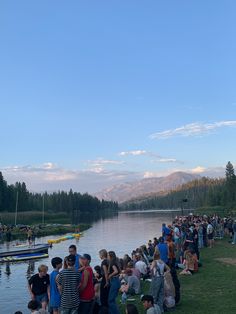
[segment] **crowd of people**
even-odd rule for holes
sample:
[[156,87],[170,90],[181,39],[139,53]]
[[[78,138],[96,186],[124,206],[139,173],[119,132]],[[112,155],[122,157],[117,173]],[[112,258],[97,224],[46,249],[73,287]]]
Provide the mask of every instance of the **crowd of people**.
[[[130,255],[125,254],[123,258],[118,258],[115,252],[103,249],[98,252],[102,264],[90,267],[91,258],[89,254],[79,254],[75,245],[70,245],[67,257],[63,260],[59,257],[52,258],[51,262],[53,270],[49,275],[47,265],[40,265],[37,273],[30,278],[28,284],[31,300],[27,305],[32,314],[46,313],[59,314],[101,314],[105,313],[120,314],[118,302],[125,304],[127,314],[137,314],[138,310],[135,304],[137,299],[133,297],[138,295],[147,314],[160,314],[173,309],[180,301],[180,283],[177,275],[195,275],[201,265],[200,251],[204,247],[213,248],[215,238],[223,238],[224,234],[230,235],[232,244],[236,244],[236,222],[229,218],[223,219],[216,215],[210,217],[205,215],[201,216],[191,214],[187,216],[176,217],[171,225],[162,224],[162,236],[148,241],[147,245],[143,245],[132,251]],[[142,294],[142,281],[150,281],[149,294]]]

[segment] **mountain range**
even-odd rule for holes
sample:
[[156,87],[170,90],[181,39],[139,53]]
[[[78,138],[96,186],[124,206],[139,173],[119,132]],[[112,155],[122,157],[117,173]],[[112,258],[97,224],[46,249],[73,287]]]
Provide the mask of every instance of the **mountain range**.
[[96,193],[96,197],[100,199],[109,200],[115,201],[119,203],[125,202],[132,199],[136,199],[142,197],[146,197],[150,196],[154,194],[162,194],[167,192],[175,188],[200,177],[199,175],[182,172],[176,172],[164,177],[158,177],[146,178],[139,181],[129,182],[112,186],[112,187],[108,188]]

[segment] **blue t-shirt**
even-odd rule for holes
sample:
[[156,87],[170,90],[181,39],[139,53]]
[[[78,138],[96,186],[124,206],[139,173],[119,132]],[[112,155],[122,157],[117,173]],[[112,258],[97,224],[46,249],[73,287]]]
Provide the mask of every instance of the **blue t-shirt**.
[[82,256],[78,254],[76,254],[75,257],[76,257],[75,264],[75,270],[78,271],[80,267],[79,258]]
[[50,307],[55,308],[61,307],[60,306],[61,297],[57,287],[56,281],[56,277],[59,273],[59,271],[55,270],[54,269],[50,275]]
[[162,229],[163,236],[166,240],[166,236],[171,234],[171,230],[167,227],[166,226],[162,227]]
[[165,243],[159,243],[157,246],[160,253],[160,257],[163,262],[167,263],[168,261],[168,245]]

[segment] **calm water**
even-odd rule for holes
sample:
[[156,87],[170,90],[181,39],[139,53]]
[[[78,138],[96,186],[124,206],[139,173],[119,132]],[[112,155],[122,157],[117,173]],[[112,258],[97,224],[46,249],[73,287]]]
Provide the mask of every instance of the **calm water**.
[[[93,224],[91,228],[83,233],[83,237],[78,240],[72,239],[54,245],[49,251],[49,258],[34,261],[22,262],[18,263],[0,264],[0,314],[11,314],[20,309],[24,314],[29,313],[27,306],[29,299],[29,293],[27,287],[27,278],[36,273],[39,265],[43,263],[49,266],[49,271],[53,270],[50,264],[51,258],[57,256],[64,258],[68,253],[68,248],[70,244],[76,244],[80,254],[87,253],[92,256],[92,267],[100,263],[98,255],[98,251],[103,248],[115,251],[120,258],[126,253],[130,254],[132,250],[141,245],[147,243],[148,240],[160,235],[161,231],[161,224],[164,222],[170,223],[176,213],[171,212],[159,212],[155,211],[145,212],[121,213],[117,216],[112,218],[101,220]],[[38,239],[36,243],[44,243],[49,239],[56,238],[56,236],[51,236]]]

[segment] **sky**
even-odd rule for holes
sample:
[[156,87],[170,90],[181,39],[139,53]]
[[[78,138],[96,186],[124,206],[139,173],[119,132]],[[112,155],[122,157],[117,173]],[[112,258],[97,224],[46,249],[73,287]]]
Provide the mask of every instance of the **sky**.
[[31,1],[3,0],[0,4],[0,153],[0,170],[7,182],[25,181],[29,190],[36,191],[73,190],[92,193],[119,183],[157,176],[164,176],[176,171],[183,171],[218,177],[224,174],[225,165],[229,161],[236,165],[236,57],[236,21],[235,17],[236,5],[235,0],[178,0],[148,0],[90,1],[72,0],[68,1],[54,0]]

